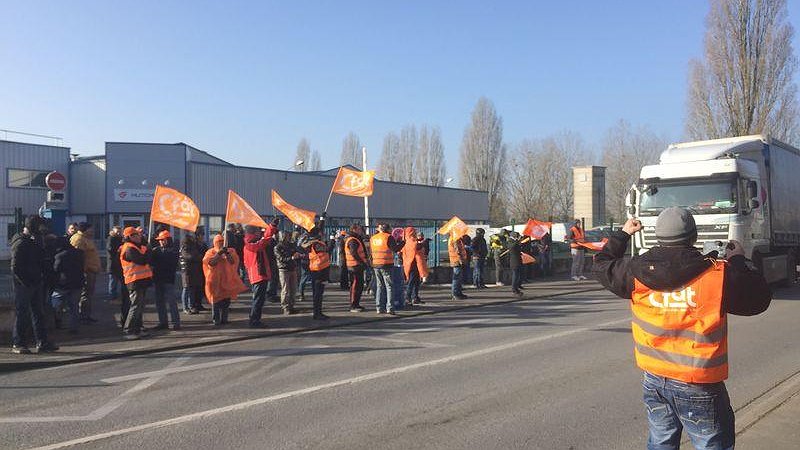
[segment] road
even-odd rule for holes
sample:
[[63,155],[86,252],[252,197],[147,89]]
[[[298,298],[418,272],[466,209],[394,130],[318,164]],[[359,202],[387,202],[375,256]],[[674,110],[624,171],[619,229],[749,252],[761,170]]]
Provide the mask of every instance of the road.
[[[25,448],[156,449],[169,448],[214,449],[227,448],[254,449],[335,448],[350,449],[467,448],[603,449],[644,448],[647,424],[641,399],[640,372],[634,367],[627,302],[600,291],[587,293],[493,305],[436,314],[201,348],[13,373],[0,376],[0,448]],[[733,317],[729,321],[731,374],[728,386],[737,411],[800,370],[800,287],[779,291],[769,311],[753,318]]]

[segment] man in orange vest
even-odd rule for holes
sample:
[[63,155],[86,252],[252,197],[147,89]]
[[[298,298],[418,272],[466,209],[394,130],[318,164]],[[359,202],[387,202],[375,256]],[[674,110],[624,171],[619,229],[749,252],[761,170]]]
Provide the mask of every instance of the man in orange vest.
[[585,259],[585,248],[578,244],[585,241],[585,235],[580,218],[576,219],[573,225],[570,229],[565,238],[570,244],[572,258],[571,275],[572,280],[577,281],[586,280],[587,278],[583,275],[583,271]]
[[140,231],[133,227],[126,227],[123,231],[123,244],[120,249],[120,259],[125,283],[129,292],[130,305],[123,328],[124,339],[137,339],[148,336],[143,330],[142,317],[146,299],[146,290],[152,283],[153,274],[149,264],[151,255],[150,251],[144,243]]
[[361,312],[365,309],[359,304],[364,290],[365,270],[368,265],[366,254],[366,249],[363,240],[364,231],[360,224],[355,224],[350,227],[344,242],[346,265],[350,281],[350,312]]
[[394,261],[394,252],[398,250],[400,245],[389,232],[391,227],[385,223],[378,224],[378,232],[373,235],[370,240],[370,248],[372,263],[374,270],[376,285],[375,293],[376,313],[381,314],[387,313],[395,315],[395,306],[393,303],[393,293],[392,272]]
[[312,318],[315,320],[327,320],[329,317],[322,312],[322,306],[325,283],[329,279],[330,265],[330,255],[331,247],[323,241],[323,236],[325,220],[325,213],[323,213],[317,225],[302,237],[298,242],[298,246],[308,252],[309,264],[309,271],[311,276],[313,307],[313,314]]
[[734,415],[724,381],[728,374],[726,313],[748,316],[759,314],[767,309],[771,300],[771,292],[763,276],[747,267],[741,243],[731,240],[724,261],[716,259],[717,254],[703,255],[693,246],[697,239],[697,230],[691,213],[684,208],[672,207],[662,211],[657,220],[655,232],[659,244],[643,255],[625,259],[624,255],[631,236],[643,228],[638,220],[629,219],[621,230],[613,233],[601,252],[595,258],[593,273],[603,285],[618,296],[631,299],[634,352],[637,365],[644,371],[643,389],[649,424],[648,449],[679,449],[682,428],[685,428],[696,449],[733,449],[735,436]]
[[463,269],[467,262],[468,258],[463,237],[456,238],[451,234],[448,243],[449,260],[453,271],[451,291],[453,299],[462,300],[468,298],[462,291],[463,281]]

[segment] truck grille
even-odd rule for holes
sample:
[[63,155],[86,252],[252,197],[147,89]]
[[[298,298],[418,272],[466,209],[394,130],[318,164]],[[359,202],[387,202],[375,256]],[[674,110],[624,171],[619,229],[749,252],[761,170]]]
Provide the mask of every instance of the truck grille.
[[[711,225],[698,225],[698,239],[695,247],[701,250],[703,249],[703,243],[711,241],[727,241],[729,234],[729,224],[713,224]],[[649,226],[643,229],[644,248],[650,248],[658,244],[655,233],[655,227]]]

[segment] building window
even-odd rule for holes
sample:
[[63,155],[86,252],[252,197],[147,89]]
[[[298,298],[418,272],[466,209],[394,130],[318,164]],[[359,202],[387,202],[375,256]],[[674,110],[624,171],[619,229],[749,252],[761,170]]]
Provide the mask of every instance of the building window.
[[42,171],[22,169],[7,169],[7,183],[9,188],[22,188],[47,189],[45,179],[49,172],[50,171]]

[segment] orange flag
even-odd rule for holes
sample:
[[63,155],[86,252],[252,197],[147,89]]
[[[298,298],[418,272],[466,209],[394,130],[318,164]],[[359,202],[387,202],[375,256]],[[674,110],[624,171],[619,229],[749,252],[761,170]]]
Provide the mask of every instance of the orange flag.
[[536,263],[536,259],[532,256],[527,253],[523,252],[521,252],[521,258],[522,262],[524,265]]
[[151,208],[151,220],[153,221],[171,225],[175,227],[193,232],[195,232],[200,218],[200,213],[198,208],[191,198],[176,190],[157,184]]
[[601,251],[604,247],[608,240],[607,238],[603,238],[600,242],[577,242],[578,245],[590,250],[595,251]]
[[529,219],[524,230],[523,230],[522,234],[538,240],[543,238],[542,237],[546,234],[550,232],[551,222],[544,222],[533,219]]
[[444,235],[451,234],[454,239],[457,239],[467,234],[468,232],[468,227],[461,219],[456,216],[454,216],[439,229],[437,233]]
[[267,224],[246,201],[230,189],[228,192],[228,197],[226,217],[226,223],[238,223],[244,225],[250,225],[262,228],[268,228]]
[[316,213],[298,208],[288,203],[274,190],[271,190],[272,204],[276,209],[285,215],[291,221],[309,231],[315,226],[315,221]]
[[375,171],[358,171],[350,169],[341,166],[333,185],[333,192],[342,195],[360,197],[367,197],[373,195],[374,179]]

